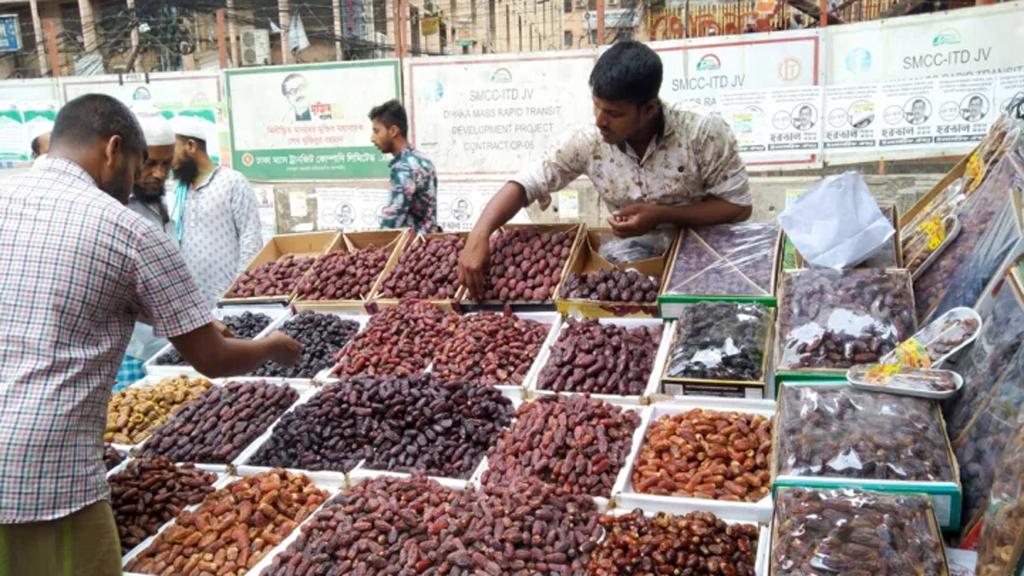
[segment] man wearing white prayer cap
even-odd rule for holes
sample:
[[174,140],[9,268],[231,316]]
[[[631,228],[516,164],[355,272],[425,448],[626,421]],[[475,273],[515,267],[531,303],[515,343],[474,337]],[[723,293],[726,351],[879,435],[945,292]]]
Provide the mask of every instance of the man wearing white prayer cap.
[[48,154],[50,133],[53,127],[53,122],[46,121],[33,122],[32,127],[30,144],[32,155],[32,160],[34,161],[41,157],[45,157]]
[[[141,105],[132,109],[145,137],[148,155],[135,179],[135,183],[127,208],[141,215],[154,225],[164,230],[173,243],[177,244],[174,226],[164,201],[165,185],[171,170],[175,146],[175,137],[170,122],[152,105]],[[136,321],[126,353],[118,372],[116,391],[146,376],[143,367],[144,362],[168,344],[167,340],[155,336],[150,325]]]
[[176,185],[169,201],[170,211],[181,252],[207,303],[212,307],[230,287],[237,275],[243,271],[262,246],[258,205],[255,193],[246,178],[239,172],[213,163],[207,152],[207,141],[215,137],[213,124],[198,117],[178,115],[172,122],[175,139],[173,168]]

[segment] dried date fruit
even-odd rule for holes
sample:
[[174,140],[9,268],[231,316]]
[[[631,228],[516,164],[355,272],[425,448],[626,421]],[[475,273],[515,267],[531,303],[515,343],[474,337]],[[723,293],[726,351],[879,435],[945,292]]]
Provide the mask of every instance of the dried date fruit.
[[428,366],[435,354],[456,329],[458,318],[455,314],[444,311],[426,301],[402,300],[398,306],[387,308],[373,315],[364,331],[355,338],[351,346],[343,350],[337,357],[339,362],[331,372],[344,377],[359,375],[374,376],[404,376],[418,374]]
[[639,509],[621,516],[604,516],[599,520],[607,535],[590,557],[588,573],[595,576],[617,576],[623,574],[672,574],[753,576],[759,528],[755,525],[743,524],[729,525],[709,512],[693,512],[680,516],[660,512],[649,519]]
[[781,391],[779,422],[779,474],[810,476],[913,481],[954,482],[948,441],[939,422],[935,404],[924,399],[867,392],[855,389],[846,384],[830,385],[785,385]]
[[632,482],[635,491],[647,494],[755,502],[770,494],[771,430],[771,421],[762,415],[694,409],[682,413],[662,416],[650,424],[632,471]]
[[540,350],[551,326],[536,321],[522,319],[510,314],[481,313],[461,317],[453,335],[443,343],[433,360],[432,373],[441,380],[466,380],[485,385],[521,385]]
[[572,250],[577,230],[551,232],[538,228],[515,228],[500,231],[490,237],[490,258],[485,275],[485,300],[505,302],[547,302],[551,300],[560,281],[562,272]]
[[367,298],[374,284],[382,272],[392,251],[391,247],[371,246],[350,252],[341,250],[332,252],[320,258],[313,264],[311,272],[300,281],[297,291],[299,299],[312,301],[329,300],[358,300]]
[[656,302],[658,293],[659,282],[657,278],[645,275],[635,270],[603,269],[587,274],[571,273],[561,289],[561,298],[568,299],[625,302]]
[[290,386],[269,384],[263,381],[245,382],[233,381],[221,386],[214,386],[205,391],[197,400],[185,406],[167,422],[155,430],[142,448],[142,457],[165,457],[176,462],[217,463],[229,463],[240,454],[243,449],[265,431],[292,404],[298,399],[298,393]]
[[640,421],[637,412],[583,396],[562,397],[544,396],[526,403],[517,410],[512,427],[501,435],[497,445],[488,452],[488,468],[482,479],[484,487],[507,486],[533,478],[555,486],[562,486],[574,494],[610,497],[613,484],[631,449],[632,436]]
[[1008,439],[999,464],[996,470],[991,492],[991,500],[986,508],[978,544],[977,576],[1004,576],[1019,568],[1019,563],[1024,555],[1024,541],[1021,537],[1024,532],[1024,425],[1018,424],[1015,431]]
[[109,444],[104,444],[104,462],[106,470],[109,471],[116,467],[123,462],[126,456],[126,453],[118,450]]
[[225,298],[242,298],[290,295],[295,288],[297,282],[313,264],[314,258],[287,254],[275,261],[265,263],[241,274],[226,294]]
[[458,258],[465,244],[465,236],[453,235],[426,236],[414,243],[403,253],[394,267],[383,281],[380,296],[384,298],[408,298],[434,300],[449,300],[454,298],[459,287],[458,276]]
[[190,464],[178,466],[163,458],[151,459],[141,458],[130,461],[125,469],[107,479],[111,493],[111,502],[120,540],[123,555],[157,532],[164,523],[174,518],[184,507],[201,502],[206,494],[213,492],[212,484],[216,481],[216,474],[199,470]]
[[617,324],[601,323],[593,319],[578,320],[570,318],[566,322],[550,352],[550,356],[539,377],[538,389],[557,391],[623,395],[639,395],[644,393],[651,374],[661,335],[661,327],[639,326],[628,328]]
[[781,490],[777,495],[774,545],[771,554],[772,574],[842,575],[916,574],[934,576],[946,574],[945,558],[941,539],[935,526],[930,500],[924,495],[899,495],[853,489],[819,490],[794,488]]
[[746,304],[723,302],[702,302],[684,306],[677,323],[676,335],[669,356],[669,364],[665,376],[673,378],[690,378],[720,380],[761,381],[765,378],[764,369],[765,348],[768,335],[772,327],[772,317],[769,311],[759,304]]
[[359,332],[359,323],[353,320],[344,319],[336,315],[309,311],[304,311],[287,321],[279,330],[298,341],[302,346],[301,358],[294,366],[288,367],[270,361],[254,371],[252,375],[262,377],[305,378],[312,378],[322,371],[330,367],[336,354]]
[[901,342],[913,334],[916,326],[913,314],[909,275],[903,270],[854,269],[850,270],[807,269],[785,273],[779,312],[780,335],[782,351],[780,368],[793,370],[810,369],[847,369],[855,365],[876,363]]
[[204,378],[191,379],[183,376],[164,379],[151,386],[138,385],[113,393],[108,404],[106,428],[104,434],[104,441],[121,444],[138,444],[150,435],[153,429],[167,421],[178,409],[196,399],[213,384]]
[[350,471],[364,457],[367,467],[380,470],[427,473],[434,475],[468,479],[503,429],[509,425],[513,412],[512,403],[497,390],[465,382],[438,382],[427,376],[376,379],[359,377],[327,385],[312,398],[284,416],[276,426],[271,438],[259,449],[251,460],[252,464],[318,470]]
[[[263,331],[272,321],[271,317],[265,314],[247,311],[241,314],[225,316],[220,321],[231,331],[233,338],[244,339],[253,339]],[[154,361],[155,365],[163,365],[182,366],[188,364],[176,349],[172,348]]]
[[326,500],[328,494],[314,485],[307,477],[280,470],[272,470],[265,473],[242,478],[207,496],[195,512],[184,511],[178,514],[175,523],[159,534],[155,541],[125,566],[125,570],[164,576],[243,575],[280,543]]

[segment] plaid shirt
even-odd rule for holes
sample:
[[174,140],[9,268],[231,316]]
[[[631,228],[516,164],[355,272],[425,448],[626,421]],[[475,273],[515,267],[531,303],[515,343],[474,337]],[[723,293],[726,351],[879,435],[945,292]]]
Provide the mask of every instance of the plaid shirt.
[[389,202],[382,210],[380,220],[380,228],[394,228],[411,227],[418,233],[433,233],[441,231],[437,218],[437,175],[433,164],[425,155],[408,146],[390,162],[391,173],[390,180],[391,188]]
[[170,337],[185,334],[212,321],[182,260],[165,233],[97,188],[91,177],[75,163],[50,157],[25,174],[0,183],[0,339],[0,524],[42,521],[63,517],[110,495],[105,480],[102,439],[111,387],[137,317],[151,318],[157,336]]

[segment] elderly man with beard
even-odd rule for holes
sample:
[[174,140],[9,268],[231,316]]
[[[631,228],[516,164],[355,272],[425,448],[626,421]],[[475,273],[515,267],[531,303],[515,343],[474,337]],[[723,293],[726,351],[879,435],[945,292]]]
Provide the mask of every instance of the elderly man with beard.
[[209,377],[246,374],[269,360],[294,365],[301,353],[301,345],[279,332],[254,341],[225,338],[219,331],[176,249],[163,232],[125,206],[147,153],[146,142],[131,111],[111,96],[90,94],[69,101],[58,114],[52,134],[50,154],[27,173],[0,181],[0,271],[0,447],[0,575],[114,576],[122,574],[120,546],[105,476],[102,441],[112,384],[136,319],[150,321],[157,336],[169,338],[185,360]]
[[212,307],[231,285],[238,274],[242,272],[262,246],[258,205],[254,191],[244,176],[236,171],[213,163],[207,151],[208,123],[192,116],[179,116],[174,119],[175,149],[172,167],[177,181],[170,202],[170,211],[182,255],[207,304]]
[[[173,225],[164,202],[164,187],[171,169],[173,159],[175,139],[170,123],[154,107],[143,107],[133,111],[147,141],[148,154],[137,177],[128,207],[165,232],[175,245],[177,244]],[[118,371],[116,391],[145,377],[143,363],[167,344],[166,339],[156,337],[151,326],[137,321],[125,357]]]

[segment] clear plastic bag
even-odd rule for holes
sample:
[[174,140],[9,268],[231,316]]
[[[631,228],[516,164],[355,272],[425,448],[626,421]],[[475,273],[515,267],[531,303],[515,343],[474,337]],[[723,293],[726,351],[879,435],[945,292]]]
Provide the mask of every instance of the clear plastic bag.
[[985,509],[996,472],[999,468],[1003,452],[1016,427],[1024,423],[1024,414],[1020,411],[1024,403],[1024,348],[1021,348],[995,384],[991,395],[987,398],[981,411],[971,421],[967,428],[952,444],[959,466],[964,495],[962,519],[965,534],[971,529]]
[[778,344],[781,350],[779,368],[786,370],[829,369],[847,369],[854,365],[874,363],[915,332],[909,274],[903,270],[857,269],[850,270],[805,269],[786,272],[783,278],[779,308],[780,340]]
[[[884,243],[856,267],[862,268],[899,268],[899,264],[896,243],[895,235]],[[889,222],[895,222],[895,206],[888,204],[879,205],[880,210]]]
[[779,423],[781,427],[777,470],[780,475],[914,481],[955,482],[950,457],[948,440],[940,424],[938,408],[931,400],[861,391],[846,384],[830,385],[787,385],[783,387],[780,403]]
[[770,296],[773,292],[773,274],[776,267],[776,250],[778,235],[778,227],[768,224],[726,224],[706,227],[688,229],[684,231],[667,290],[670,294],[687,295],[737,296]]
[[954,442],[958,441],[976,414],[982,410],[996,383],[1001,380],[1011,365],[1010,361],[1021,347],[1024,336],[1024,310],[1008,281],[996,286],[999,290],[978,311],[982,319],[982,329],[975,342],[958,357],[955,363],[947,363],[947,367],[959,372],[965,381],[960,393],[944,403],[943,407],[949,436]]
[[[1013,157],[1008,156],[1000,162],[973,195],[964,202],[958,214],[962,230],[957,236],[916,280],[914,286],[918,320],[923,322],[957,306],[973,306],[1017,237],[1014,209],[1007,191],[1015,186],[1024,188],[1024,174],[1019,173]],[[1017,162],[1024,167],[1024,159],[1016,158]]]
[[824,489],[782,488],[777,496],[775,538],[770,560],[772,573],[792,575],[919,575],[936,576],[946,573],[942,541],[934,520],[934,513],[929,498],[921,495],[899,495],[853,489]]
[[1022,573],[1024,561],[1024,424],[1018,423],[999,459],[999,465],[991,491],[990,501],[983,519],[983,524],[977,548],[978,552],[976,575],[981,576],[1003,576]]
[[842,174],[827,177],[810,189],[781,213],[778,220],[786,234],[810,266],[839,269],[855,266],[860,263],[893,237],[895,230],[890,219],[885,217],[860,174],[849,171]]
[[758,304],[745,304],[725,302],[701,302],[684,306],[677,324],[676,337],[671,350],[666,376],[676,378],[745,381],[763,381],[766,339],[772,324],[772,317],[768,309]]
[[604,259],[613,264],[626,264],[663,256],[671,246],[676,231],[656,230],[638,237],[618,238],[610,234],[601,234],[600,239],[600,245],[598,252]]

